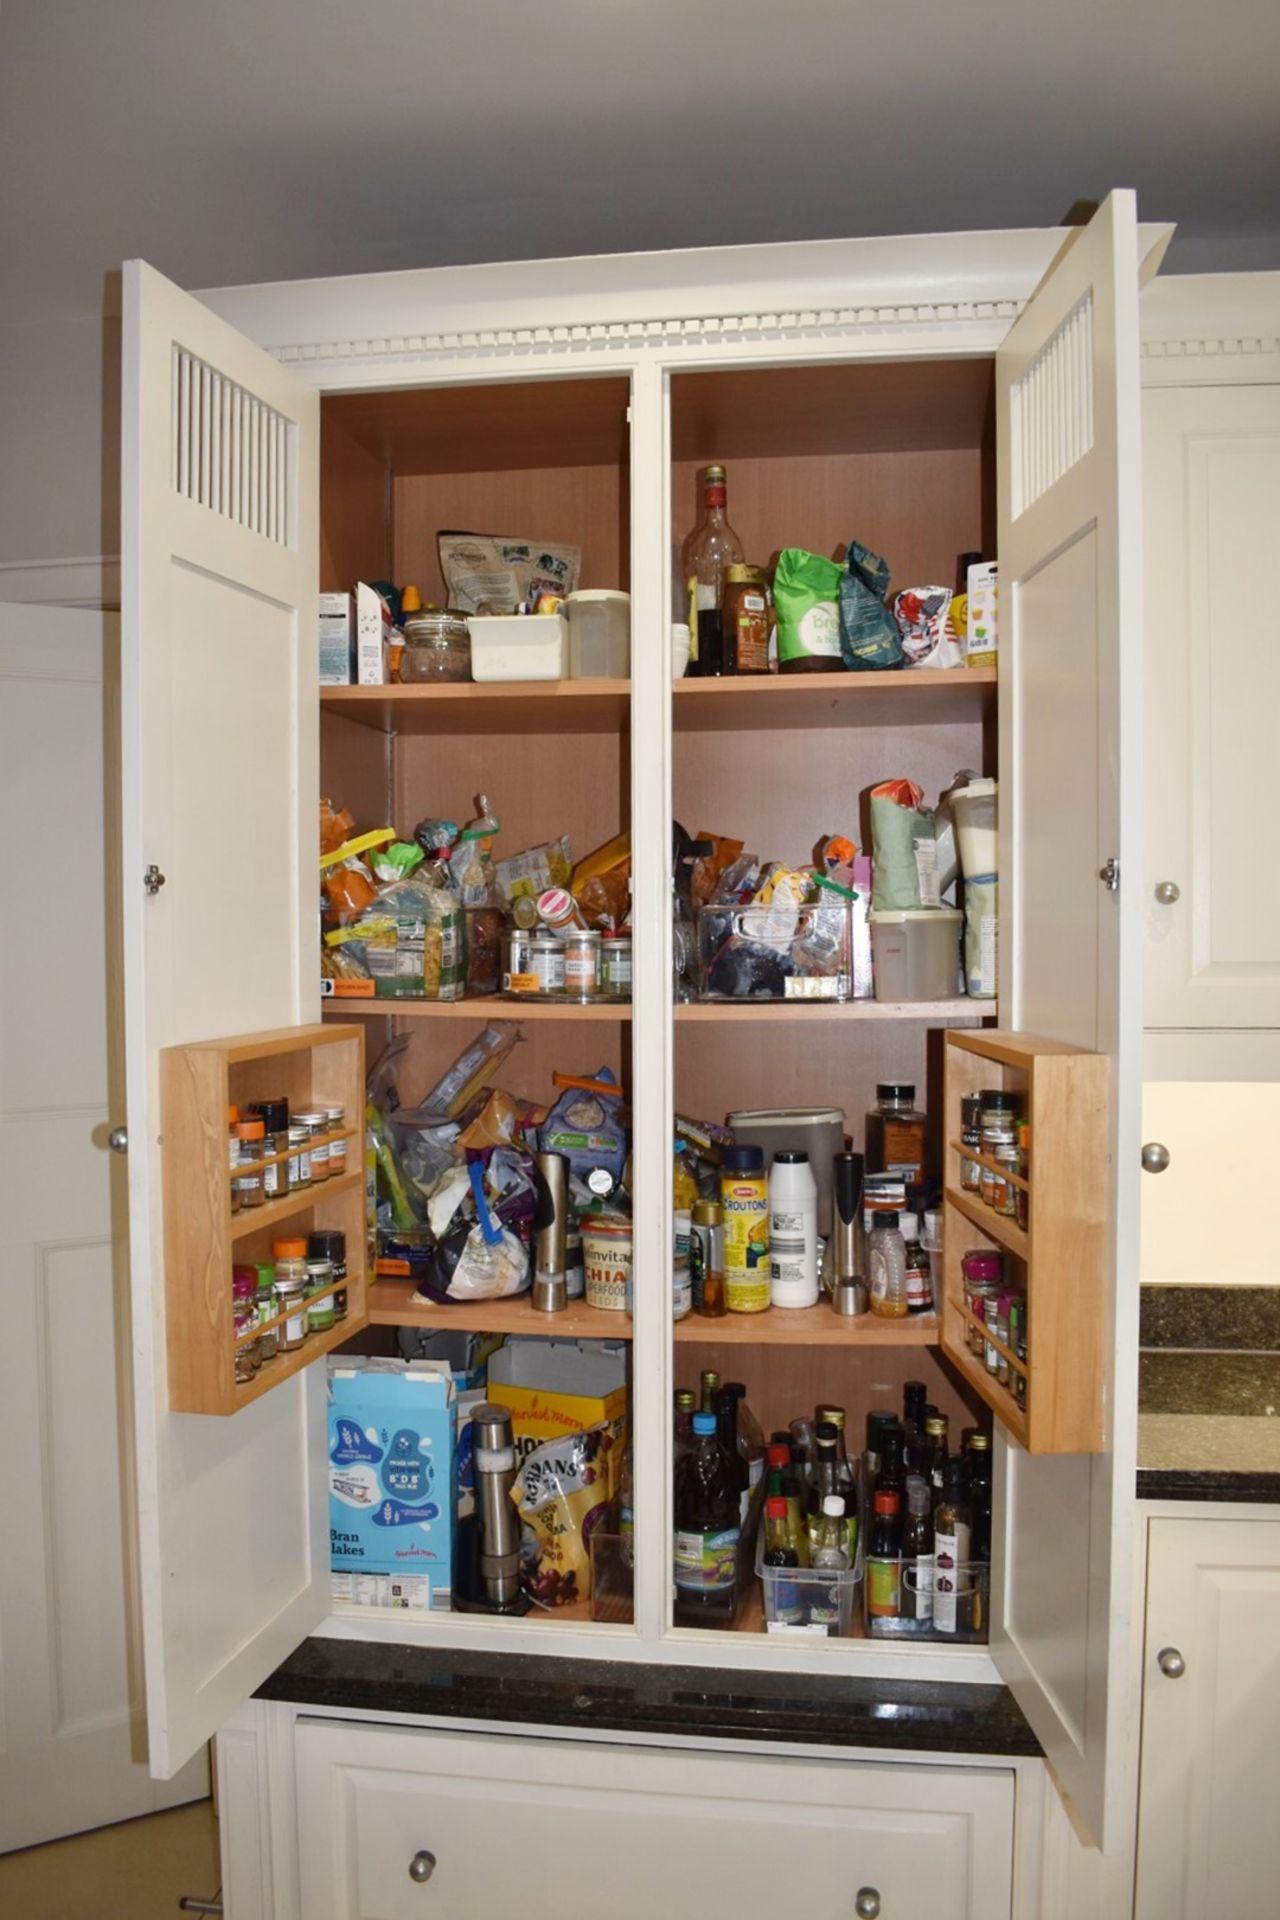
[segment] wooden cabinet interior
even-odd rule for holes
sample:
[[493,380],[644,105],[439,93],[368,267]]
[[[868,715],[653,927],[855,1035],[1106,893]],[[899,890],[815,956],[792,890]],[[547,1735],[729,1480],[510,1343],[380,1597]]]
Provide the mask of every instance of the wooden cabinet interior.
[[[992,1030],[948,1033],[946,1046],[943,1352],[1016,1439],[1034,1454],[1097,1452],[1103,1445],[1103,1372],[1108,1232],[1107,1158],[1098,1145],[1107,1135],[1108,1058],[1035,1036]],[[1026,1232],[961,1188],[960,1111],[964,1095],[999,1087],[1020,1094],[1030,1130],[1029,1223]],[[1005,1256],[1006,1270],[1028,1302],[1024,1406],[971,1348],[961,1263],[965,1250],[998,1247]],[[1016,1354],[1001,1353],[1012,1379],[1021,1371]]]
[[[364,1035],[360,1025],[307,1026],[164,1049],[160,1061],[163,1132],[167,1359],[170,1408],[174,1412],[232,1414],[357,1333],[366,1321],[364,1183],[363,1165]],[[348,1313],[330,1332],[309,1336],[303,1348],[279,1353],[246,1382],[235,1381],[231,1272],[233,1262],[270,1263],[273,1237],[301,1236],[322,1227],[346,1234]],[[227,1108],[282,1096],[294,1112],[313,1104],[342,1105],[347,1119],[347,1172],[248,1211],[231,1212]]]

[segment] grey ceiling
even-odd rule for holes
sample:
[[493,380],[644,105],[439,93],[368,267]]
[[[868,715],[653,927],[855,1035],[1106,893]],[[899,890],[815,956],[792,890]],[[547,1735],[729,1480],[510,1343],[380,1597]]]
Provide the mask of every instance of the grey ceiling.
[[793,238],[1055,224],[1073,201],[1136,185],[1144,218],[1178,221],[1175,271],[1280,266],[1280,0],[968,0],[471,0],[3,0],[0,23],[0,316],[21,320],[96,308],[105,271],[139,253],[185,286],[470,261]]

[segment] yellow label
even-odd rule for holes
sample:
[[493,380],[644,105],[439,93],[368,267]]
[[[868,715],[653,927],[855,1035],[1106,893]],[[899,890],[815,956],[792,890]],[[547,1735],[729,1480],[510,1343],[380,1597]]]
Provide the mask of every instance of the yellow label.
[[770,1307],[770,1287],[767,1266],[750,1270],[730,1270],[726,1253],[725,1288],[726,1305],[729,1311],[746,1313],[763,1312]]

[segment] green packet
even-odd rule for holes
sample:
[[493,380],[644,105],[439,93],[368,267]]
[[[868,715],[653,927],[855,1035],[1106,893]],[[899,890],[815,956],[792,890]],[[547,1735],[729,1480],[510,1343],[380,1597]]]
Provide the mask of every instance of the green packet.
[[787,548],[780,553],[775,572],[773,589],[777,626],[778,666],[807,657],[822,660],[835,669],[841,662],[839,598],[842,569],[837,563],[803,549]]

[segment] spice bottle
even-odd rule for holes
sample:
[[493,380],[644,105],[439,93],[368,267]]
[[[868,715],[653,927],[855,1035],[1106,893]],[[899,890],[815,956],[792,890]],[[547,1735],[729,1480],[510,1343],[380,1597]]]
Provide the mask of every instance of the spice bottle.
[[241,1117],[237,1106],[229,1105],[228,1112],[230,1190],[230,1209],[233,1214],[241,1209],[241,1198],[235,1175],[240,1163],[240,1145],[237,1128]]
[[260,1326],[259,1337],[259,1360],[264,1363],[276,1358],[278,1350],[278,1330],[274,1325],[268,1326],[263,1323],[275,1320],[278,1306],[274,1290],[275,1269],[268,1265],[260,1265],[257,1269],[257,1287],[255,1295],[255,1305]]
[[873,1314],[888,1318],[904,1318],[908,1311],[905,1246],[896,1213],[876,1211],[873,1215],[872,1231],[868,1238],[868,1269],[870,1309]]
[[330,1331],[337,1322],[331,1289],[333,1282],[333,1270],[329,1260],[322,1258],[308,1258],[306,1262],[307,1328],[309,1335]]
[[866,1174],[887,1174],[899,1176],[908,1184],[917,1183],[923,1178],[924,1158],[925,1114],[915,1108],[915,1085],[910,1083],[879,1083],[877,1087],[877,1104],[865,1117]]
[[934,1306],[929,1257],[920,1242],[918,1214],[905,1210],[898,1217],[898,1226],[904,1240],[906,1291],[909,1314],[918,1314],[931,1311]]
[[347,1288],[344,1283],[347,1277],[346,1236],[341,1230],[321,1229],[311,1232],[306,1243],[306,1257],[309,1262],[323,1260],[330,1264],[333,1280],[336,1284],[332,1300],[335,1316],[339,1322],[347,1317],[349,1308]]
[[[975,1155],[982,1151],[982,1107],[980,1094],[963,1096],[961,1103],[961,1145]],[[961,1157],[959,1170],[960,1188],[968,1192],[979,1192],[981,1187],[982,1169],[977,1160]]]
[[345,1135],[345,1109],[340,1105],[330,1105],[327,1110],[329,1131],[330,1177],[334,1179],[347,1171],[347,1141]]
[[327,1107],[301,1110],[293,1116],[296,1122],[307,1127],[309,1136],[310,1167],[312,1184],[317,1184],[328,1179],[331,1165],[328,1112]]
[[287,1100],[280,1098],[251,1104],[250,1112],[262,1121],[264,1130],[262,1145],[263,1159],[274,1162],[262,1168],[264,1199],[268,1201],[283,1197],[289,1192],[288,1145],[289,1112]]
[[784,1149],[775,1153],[768,1181],[768,1225],[770,1296],[772,1305],[785,1309],[804,1308],[818,1304],[817,1227],[817,1185],[806,1151]]
[[238,1122],[236,1131],[239,1147],[239,1166],[236,1183],[242,1209],[255,1208],[264,1204],[266,1199],[261,1162],[265,1132],[262,1120],[255,1118]]

